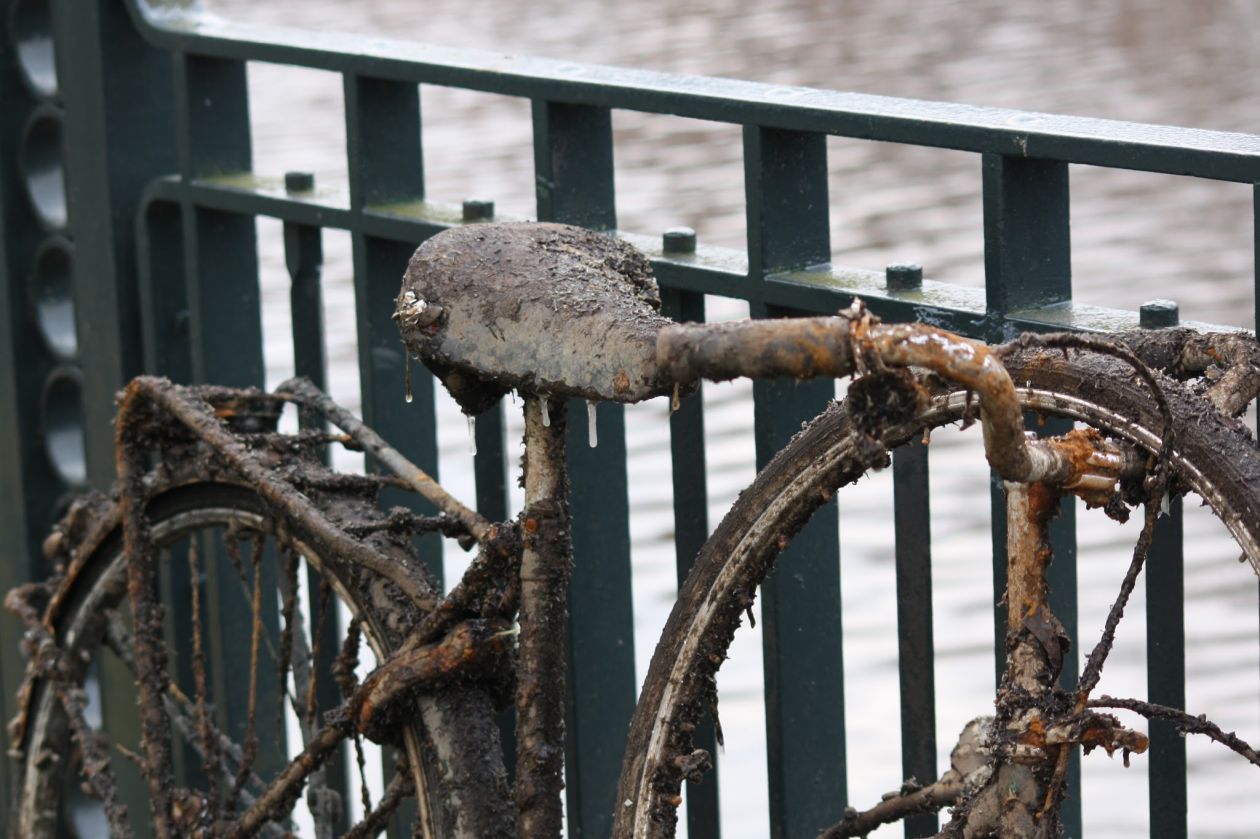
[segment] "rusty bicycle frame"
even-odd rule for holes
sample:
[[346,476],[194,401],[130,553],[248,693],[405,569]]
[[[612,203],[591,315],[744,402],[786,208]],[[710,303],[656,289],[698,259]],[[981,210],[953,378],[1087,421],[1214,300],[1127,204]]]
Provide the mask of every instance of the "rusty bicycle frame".
[[[1260,386],[1254,341],[1236,336],[1145,336],[1129,342],[1073,335],[1025,336],[1015,345],[1104,353],[1122,358],[1147,383],[1165,415],[1163,450],[1153,459],[1087,429],[1043,440],[1026,433],[1015,386],[1001,361],[1005,351],[922,324],[881,324],[858,304],[836,316],[710,324],[676,324],[662,317],[647,261],[631,247],[603,234],[552,224],[483,225],[454,229],[428,240],[412,258],[394,313],[407,347],[435,372],[469,415],[483,410],[514,388],[524,394],[524,509],[516,521],[492,523],[454,497],[369,428],[303,379],[290,380],[271,395],[214,388],[183,389],[158,378],[136,378],[123,393],[117,423],[117,465],[144,734],[142,741],[156,834],[177,835],[179,803],[171,791],[171,733],[162,708],[168,692],[160,618],[154,612],[152,553],[143,509],[149,438],[156,427],[175,422],[260,495],[299,541],[387,579],[424,613],[401,648],[358,685],[267,788],[235,817],[226,836],[251,836],[291,805],[297,791],[345,738],[357,732],[375,739],[396,723],[399,698],[508,669],[515,658],[515,832],[522,837],[559,836],[563,779],[566,584],[572,559],[563,438],[565,397],[634,402],[662,394],[678,401],[702,379],[749,377],[882,376],[912,411],[930,397],[907,367],[927,371],[975,394],[987,460],[1006,485],[1008,528],[1008,664],[991,720],[970,724],[956,748],[952,768],[937,782],[904,789],[866,812],[850,811],[823,836],[854,836],[916,812],[957,804],[951,835],[1053,836],[1069,753],[1077,746],[1141,754],[1148,740],[1101,709],[1121,707],[1209,735],[1260,766],[1254,749],[1199,718],[1160,705],[1092,696],[1145,555],[1170,477],[1171,417],[1147,360],[1174,351],[1180,363],[1223,363],[1228,369],[1206,395],[1223,412],[1237,412]],[[244,401],[299,404],[305,416],[323,416],[343,433],[325,436],[360,448],[441,512],[439,529],[479,552],[462,581],[447,595],[330,520],[293,480],[223,425]],[[1145,522],[1120,592],[1074,692],[1056,684],[1068,645],[1066,633],[1047,603],[1048,525],[1063,494],[1074,494],[1118,517],[1127,514],[1119,494],[1125,481],[1145,504]],[[55,645],[39,615],[18,595],[7,603],[24,617],[35,645]],[[67,693],[66,709],[82,723],[81,698]],[[95,792],[109,804],[109,782],[95,772]],[[490,615],[469,617],[490,600]]]

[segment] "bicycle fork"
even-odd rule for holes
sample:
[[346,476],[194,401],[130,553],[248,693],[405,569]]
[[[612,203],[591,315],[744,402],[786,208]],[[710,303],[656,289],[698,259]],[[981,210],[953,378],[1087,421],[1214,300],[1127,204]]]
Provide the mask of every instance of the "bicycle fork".
[[1074,690],[1064,690],[1058,683],[1065,657],[1071,654],[1071,639],[1049,604],[1047,574],[1053,556],[1048,531],[1065,491],[1083,496],[1090,506],[1111,506],[1126,463],[1133,459],[1096,433],[1075,431],[1042,443],[1060,451],[1071,460],[1091,465],[1068,485],[1056,486],[1048,481],[1006,482],[1007,566],[1007,660],[995,703],[995,716],[989,734],[992,773],[987,783],[954,813],[954,824],[992,827],[998,835],[1020,839],[1059,835],[1059,812],[1070,754],[1079,744],[1087,752],[1096,747],[1123,752],[1126,765],[1130,753],[1143,753],[1149,744],[1145,734],[1122,727],[1114,717],[1085,710],[1102,665],[1096,648],[1097,668],[1089,667]]

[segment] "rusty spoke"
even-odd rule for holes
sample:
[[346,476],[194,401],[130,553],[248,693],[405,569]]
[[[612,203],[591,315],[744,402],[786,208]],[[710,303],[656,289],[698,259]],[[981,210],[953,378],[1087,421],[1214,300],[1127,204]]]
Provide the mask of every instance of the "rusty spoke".
[[[213,741],[218,764],[211,763],[210,755],[201,739],[197,710],[193,702],[172,681],[164,698],[164,707],[172,725],[193,748],[208,766],[217,766],[216,771],[226,786],[231,787],[237,775],[237,768],[243,764],[244,758],[240,745],[218,729],[213,720],[208,720],[207,727]],[[107,631],[107,641],[110,648],[134,676],[136,672],[135,660],[131,652],[131,637],[115,613],[111,618]],[[251,770],[247,786],[238,792],[238,800],[248,808],[254,805],[257,799],[254,791],[266,790],[267,784]],[[266,824],[262,829],[267,836],[284,839],[292,834],[275,824]],[[114,745],[143,766],[142,758],[119,745]]]
[[372,839],[380,834],[388,825],[388,820],[414,788],[414,781],[408,767],[403,763],[396,768],[396,772],[377,807],[368,813],[363,820],[344,835],[342,839]]
[[[286,633],[291,639],[291,669],[294,686],[292,705],[304,743],[310,742],[318,733],[315,726],[314,687],[318,673],[314,665],[315,659],[306,639],[303,612],[298,603],[298,564],[300,557],[290,546],[285,546],[286,567],[280,579]],[[336,820],[342,805],[340,794],[328,786],[326,765],[322,765],[310,775],[307,786],[307,797],[309,808],[314,820],[317,839],[333,836]],[[302,697],[305,705],[300,707],[296,697]],[[324,617],[322,612],[317,621]]]
[[[324,630],[331,611],[331,587],[321,575],[320,580],[320,597],[318,606],[319,612],[314,622],[313,635],[313,648],[310,655],[312,663],[317,662],[321,651],[321,640],[324,634]],[[311,667],[310,678],[306,687],[304,697],[304,708],[297,713],[305,720],[306,725],[313,728],[317,711],[318,669]],[[357,633],[357,623],[354,629]]]
[[247,706],[246,729],[243,747],[243,757],[232,792],[233,801],[244,786],[257,755],[256,719],[260,639],[262,632],[261,603],[261,564],[263,545],[261,534],[251,541],[250,561],[253,573],[253,587],[251,600],[252,620],[250,655],[250,669]]
[[[170,682],[164,697],[165,710],[172,724],[204,760],[209,756],[201,740],[197,709],[193,700],[186,696],[175,683]],[[239,745],[219,729],[212,718],[207,718],[207,728],[214,740],[214,749],[218,756],[218,773],[230,788],[237,772],[231,764],[240,765],[244,758]],[[112,614],[107,627],[106,644],[134,677],[138,678],[137,666],[132,651],[133,639],[117,614]],[[255,774],[251,773],[249,784],[254,790],[266,787],[264,781]],[[241,791],[242,798],[252,802],[252,798],[247,791]]]
[[[333,665],[333,675],[343,695],[347,697],[354,693],[358,686],[358,679],[356,671],[359,661],[359,652],[361,641],[361,623],[358,617],[353,617],[350,623],[340,651]],[[321,613],[325,610],[321,607]]]
[[366,777],[366,760],[360,733],[356,731],[353,737],[353,741],[360,781],[360,797],[365,812],[372,811],[371,796]]
[[[291,667],[295,675],[295,695],[300,691],[296,683],[296,672],[298,668],[293,661],[295,635],[294,626],[296,618],[295,613],[298,586],[297,577],[299,563],[297,553],[286,546],[282,552],[283,564],[279,578],[279,585],[281,596],[281,630],[278,659],[276,665],[279,693],[283,696],[288,696],[288,679]],[[278,705],[275,722],[276,730],[282,730],[284,723],[284,707],[282,703]]]
[[191,539],[188,549],[188,562],[191,593],[191,616],[193,635],[193,665],[196,695],[196,704],[200,749],[208,782],[208,808],[213,818],[217,818],[220,812],[218,781],[218,768],[220,764],[218,753],[218,738],[211,733],[206,667],[200,601],[200,572],[196,539]]
[[1083,708],[1089,696],[1101,677],[1101,672],[1113,645],[1117,628],[1144,564],[1153,538],[1155,525],[1160,514],[1160,499],[1163,494],[1163,483],[1158,481],[1152,492],[1152,497],[1147,499],[1143,526],[1134,549],[1130,564],[1122,581],[1121,588],[1109,611],[1102,636],[1088,657],[1078,684],[1078,712]]
[[255,801],[245,809],[234,823],[227,835],[231,839],[242,839],[251,835],[268,823],[287,819],[298,798],[304,781],[330,758],[350,730],[349,722],[345,719],[339,719],[321,729],[289,763]]

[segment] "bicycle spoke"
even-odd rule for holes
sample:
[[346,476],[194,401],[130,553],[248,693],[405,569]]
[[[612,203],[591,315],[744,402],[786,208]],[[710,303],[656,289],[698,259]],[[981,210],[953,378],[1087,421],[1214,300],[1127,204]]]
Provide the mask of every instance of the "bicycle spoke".
[[361,734],[355,732],[353,740],[360,780],[360,793],[362,805],[365,812],[370,812],[372,808],[370,792],[366,777],[366,763]]
[[[296,615],[298,555],[287,546],[282,552],[283,562],[282,573],[277,577],[281,596],[281,630],[278,659],[276,665],[279,692],[283,697],[288,695],[288,679],[291,668],[295,675],[295,695],[301,692],[296,683],[296,672],[299,668],[293,660],[295,638],[294,625]],[[282,730],[284,723],[284,707],[282,702],[277,708],[275,724],[277,730]]]
[[339,720],[334,723],[324,727],[288,764],[260,796],[243,811],[227,835],[231,839],[244,839],[269,821],[281,821],[287,818],[298,798],[297,791],[308,776],[326,762],[350,731],[349,721]]
[[262,631],[261,606],[261,577],[260,568],[263,546],[261,536],[251,540],[250,562],[253,572],[253,588],[251,602],[252,624],[250,654],[250,669],[247,704],[246,729],[243,750],[243,761],[239,769],[232,793],[233,805],[239,791],[243,788],[257,755],[256,717],[257,707],[258,671],[260,639]]
[[[227,548],[228,555],[236,572],[237,580],[243,600],[247,603],[252,603],[253,597],[253,587],[249,575],[245,570],[239,547],[236,543],[237,538],[252,538],[248,535],[253,531],[241,531],[230,527],[224,538],[224,543]],[[272,661],[277,664],[280,660],[280,654],[267,627],[263,624],[261,638],[262,646]],[[261,533],[257,538],[265,538]]]
[[415,788],[411,773],[406,765],[399,765],[381,801],[375,809],[368,813],[362,821],[344,835],[341,839],[371,839],[387,828],[389,819],[403,801]]
[[[318,671],[313,665],[318,652],[312,653],[306,638],[303,611],[298,605],[298,565],[300,558],[296,551],[286,545],[285,550],[285,573],[279,577],[283,605],[282,612],[285,623],[281,654],[285,654],[287,636],[294,687],[291,702],[302,737],[303,744],[310,742],[317,733],[314,723],[315,710],[312,703]],[[341,794],[329,786],[327,766],[322,766],[309,777],[307,788],[308,807],[313,819],[316,839],[332,839],[341,813],[343,804]],[[325,610],[316,619],[317,625],[326,615]],[[299,707],[297,697],[302,697],[305,704]],[[318,647],[319,634],[314,638]]]
[[213,821],[219,817],[220,807],[217,770],[220,764],[218,752],[218,738],[212,735],[209,716],[207,679],[200,604],[200,573],[196,540],[191,540],[188,550],[188,560],[191,597],[191,616],[193,631],[193,665],[196,693],[196,705],[201,752],[208,785],[208,808]]
[[[331,587],[321,575],[320,582],[320,596],[318,610],[313,629],[313,647],[311,651],[311,663],[319,661],[326,622],[329,618],[330,612]],[[318,670],[312,666],[310,679],[304,693],[304,710],[298,713],[305,719],[307,725],[313,728],[317,711]],[[357,664],[358,623],[356,618],[348,631],[347,642],[353,635],[355,650],[355,665],[351,665],[351,673]],[[343,695],[348,696],[353,689],[348,690],[343,689]],[[336,672],[338,662],[334,662],[334,672]]]
[[1104,664],[1111,650],[1119,622],[1145,562],[1153,537],[1156,522],[1160,514],[1159,500],[1163,495],[1165,481],[1156,481],[1147,500],[1143,527],[1134,548],[1130,565],[1122,582],[1121,589],[1109,611],[1102,636],[1088,657],[1077,688],[1078,696],[1077,713],[1083,709],[1091,692],[1099,681]]
[[[193,701],[183,693],[174,682],[170,682],[163,700],[165,710],[174,727],[193,747],[204,760],[208,753],[200,739],[197,709]],[[238,766],[244,761],[240,746],[219,729],[212,718],[207,720],[207,729],[214,742],[214,748],[218,756],[218,772],[225,783],[230,787],[236,775],[236,769],[229,763],[229,759]],[[138,678],[137,664],[130,651],[134,642],[130,634],[122,624],[121,618],[116,613],[111,615],[107,628],[106,643],[111,652],[121,661],[134,678]],[[255,789],[264,789],[265,783],[255,774],[250,774],[249,785]],[[252,803],[254,797],[246,790],[241,793],[243,800]]]

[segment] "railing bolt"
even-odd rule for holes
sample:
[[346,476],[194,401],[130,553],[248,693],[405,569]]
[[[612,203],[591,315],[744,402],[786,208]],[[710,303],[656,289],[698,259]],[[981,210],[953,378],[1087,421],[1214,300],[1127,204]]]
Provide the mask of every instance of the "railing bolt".
[[493,218],[495,213],[495,205],[493,201],[487,200],[471,199],[473,200],[465,200],[462,205],[462,217],[464,221],[473,221],[489,219]]
[[886,266],[886,288],[890,291],[910,291],[919,289],[922,285],[923,275],[922,266],[912,263],[899,263]]
[[1158,299],[1144,302],[1140,307],[1140,327],[1150,329],[1175,326],[1179,323],[1179,307],[1175,301],[1163,299]]
[[301,171],[290,171],[285,173],[284,180],[285,190],[290,193],[303,192],[308,192],[314,190],[315,180],[314,173]]
[[697,246],[697,236],[695,230],[687,227],[677,227],[666,230],[662,237],[662,250],[664,254],[694,254]]

